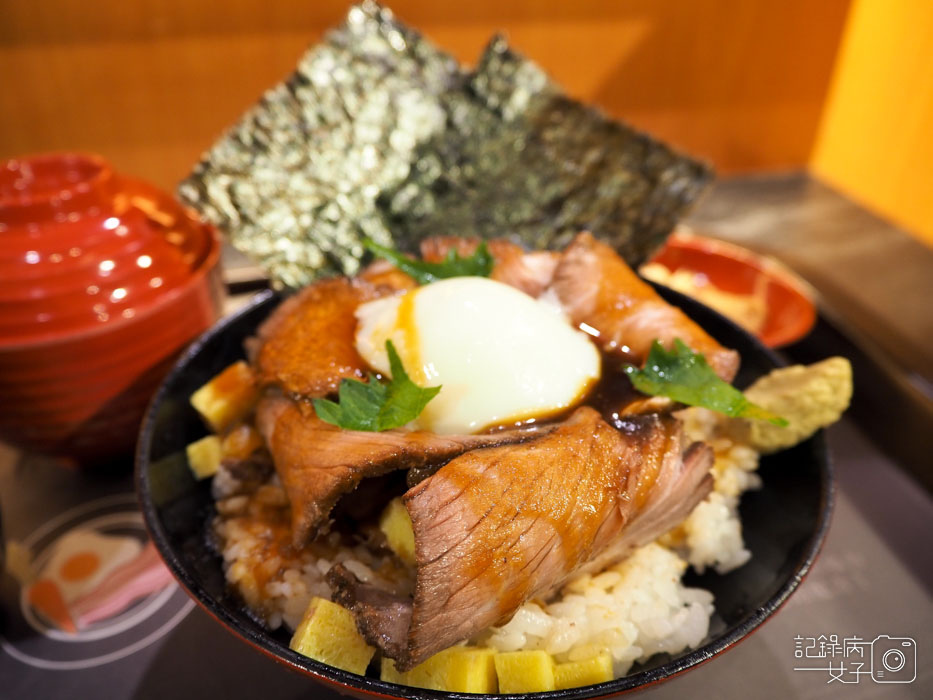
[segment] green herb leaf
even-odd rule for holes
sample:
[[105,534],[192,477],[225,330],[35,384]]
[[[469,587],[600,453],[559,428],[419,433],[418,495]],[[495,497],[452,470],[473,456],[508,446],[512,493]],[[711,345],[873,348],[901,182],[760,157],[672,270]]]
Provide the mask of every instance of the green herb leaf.
[[706,407],[732,417],[743,417],[769,421],[775,425],[784,426],[788,424],[786,420],[749,401],[740,391],[717,376],[701,354],[692,352],[680,339],[675,339],[673,349],[667,352],[657,340],[653,344],[643,370],[628,364],[625,370],[637,390],[648,395],[667,397],[687,405]]
[[401,270],[413,278],[420,284],[427,284],[441,279],[464,276],[473,276],[488,277],[493,269],[494,261],[485,241],[481,242],[473,254],[467,257],[461,257],[457,251],[451,248],[443,261],[435,263],[418,260],[381,245],[367,238],[364,242],[365,247],[376,255],[388,260]]
[[423,388],[414,383],[407,374],[392,342],[387,340],[386,347],[390,363],[392,378],[388,384],[381,384],[374,374],[369,374],[368,383],[350,379],[343,379],[338,390],[338,402],[317,398],[312,401],[318,417],[328,423],[350,430],[374,432],[387,430],[404,425],[417,417],[440,390],[440,386]]

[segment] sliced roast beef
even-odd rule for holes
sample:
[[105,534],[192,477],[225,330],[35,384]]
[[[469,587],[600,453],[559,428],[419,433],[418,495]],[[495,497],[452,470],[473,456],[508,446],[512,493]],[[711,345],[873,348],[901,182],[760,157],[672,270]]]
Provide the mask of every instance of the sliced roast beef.
[[293,537],[296,546],[303,545],[325,521],[339,498],[357,487],[362,479],[381,475],[396,469],[419,469],[423,472],[471,449],[529,441],[549,432],[554,426],[538,425],[477,435],[439,435],[423,431],[394,430],[374,432],[344,430],[319,419],[308,404],[281,397],[266,397],[259,402],[256,415],[257,425],[271,452],[276,470],[288,495],[292,507]]
[[375,261],[362,270],[358,278],[377,286],[394,291],[407,291],[418,286],[414,279],[387,260],[380,259]]
[[647,357],[652,343],[657,339],[669,350],[677,337],[695,352],[702,353],[714,371],[725,381],[731,381],[738,370],[739,356],[737,352],[723,347],[679,309],[667,303],[645,282],[607,245],[598,241],[590,233],[580,233],[562,254],[556,269],[551,287],[571,321],[590,333],[604,352],[641,367]]
[[[505,239],[493,239],[487,241],[488,249],[494,260],[494,266],[490,278],[517,288],[534,297],[538,297],[550,283],[560,255],[551,251],[541,251],[527,252],[520,246]],[[421,247],[422,259],[435,263],[444,260],[451,250],[462,256],[472,255],[480,244],[480,239],[452,236],[436,236],[422,240]]]
[[332,278],[316,282],[283,302],[259,328],[254,362],[260,382],[266,385],[276,385],[289,394],[310,397],[319,397],[336,392],[342,378],[364,378],[367,367],[355,348],[356,317],[354,313],[359,304],[397,292],[407,276],[393,274],[378,276],[378,285],[363,279]]
[[349,610],[355,617],[359,628],[366,631],[366,638],[383,640],[380,647],[386,654],[393,658],[404,654],[407,632],[411,622],[412,604],[410,597],[390,593],[371,584],[363,583],[343,565],[338,563],[327,572],[326,579],[332,590],[334,601]]
[[[656,538],[683,516],[710,491],[712,452],[705,446],[692,447],[682,461],[681,424],[672,417],[647,416],[634,419],[618,430],[607,424],[593,408],[581,407],[551,433],[521,446],[509,445],[464,453],[410,490],[403,499],[413,522],[416,550],[416,585],[404,641],[398,637],[398,619],[408,617],[408,608],[396,599],[390,605],[368,604],[365,614],[357,614],[358,627],[365,638],[395,660],[399,670],[408,670],[435,653],[505,619],[530,598],[547,596],[572,576],[599,568],[624,557],[631,548]],[[342,604],[354,609],[359,588],[348,572],[332,580]]]

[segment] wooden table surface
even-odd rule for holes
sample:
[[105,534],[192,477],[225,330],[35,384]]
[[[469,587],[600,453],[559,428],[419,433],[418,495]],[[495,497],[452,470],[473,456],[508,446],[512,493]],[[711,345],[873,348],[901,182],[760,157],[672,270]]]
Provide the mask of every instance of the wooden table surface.
[[840,319],[861,338],[878,346],[929,396],[933,396],[933,249],[809,176],[796,174],[733,178],[719,181],[686,221],[700,233],[706,233],[776,257],[804,277],[818,291],[822,308]]

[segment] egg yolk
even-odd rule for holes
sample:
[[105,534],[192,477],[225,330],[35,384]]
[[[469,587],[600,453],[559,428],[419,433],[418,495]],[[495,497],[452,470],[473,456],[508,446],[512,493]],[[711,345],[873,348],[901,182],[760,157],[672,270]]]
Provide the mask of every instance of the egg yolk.
[[100,558],[96,553],[87,551],[77,553],[69,557],[61,566],[59,573],[62,578],[67,581],[78,581],[90,576],[97,570],[100,565]]

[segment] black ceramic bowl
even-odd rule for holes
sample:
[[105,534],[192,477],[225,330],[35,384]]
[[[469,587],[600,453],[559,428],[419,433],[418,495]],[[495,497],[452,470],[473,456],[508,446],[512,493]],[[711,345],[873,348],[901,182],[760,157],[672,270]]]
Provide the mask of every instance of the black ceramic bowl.
[[[194,481],[187,467],[184,446],[207,433],[188,401],[192,392],[233,361],[244,357],[243,342],[279,301],[277,296],[268,291],[257,296],[246,308],[216,325],[189,348],[160,387],[144,419],[137,451],[137,486],[145,519],[156,546],[177,579],[203,608],[238,636],[279,661],[347,693],[363,697],[428,698],[524,697],[467,695],[410,688],[352,674],[307,658],[289,649],[289,635],[283,630],[268,632],[226,586],[220,557],[210,548],[207,531],[214,512],[209,483]],[[762,459],[759,472],[764,488],[744,494],[740,507],[746,545],[754,555],[746,565],[724,576],[711,573],[700,576],[688,574],[687,583],[713,592],[716,610],[706,640],[699,648],[676,656],[660,655],[633,669],[630,675],[603,684],[538,694],[542,700],[571,700],[612,696],[669,678],[721,653],[754,630],[786,601],[807,573],[816,556],[828,524],[832,498],[831,468],[822,432],[794,448]],[[743,358],[737,385],[744,386],[781,363],[778,357],[741,329],[701,304],[664,288],[658,289],[669,301],[681,307],[724,345],[739,350]],[[725,663],[721,672],[733,672]]]

